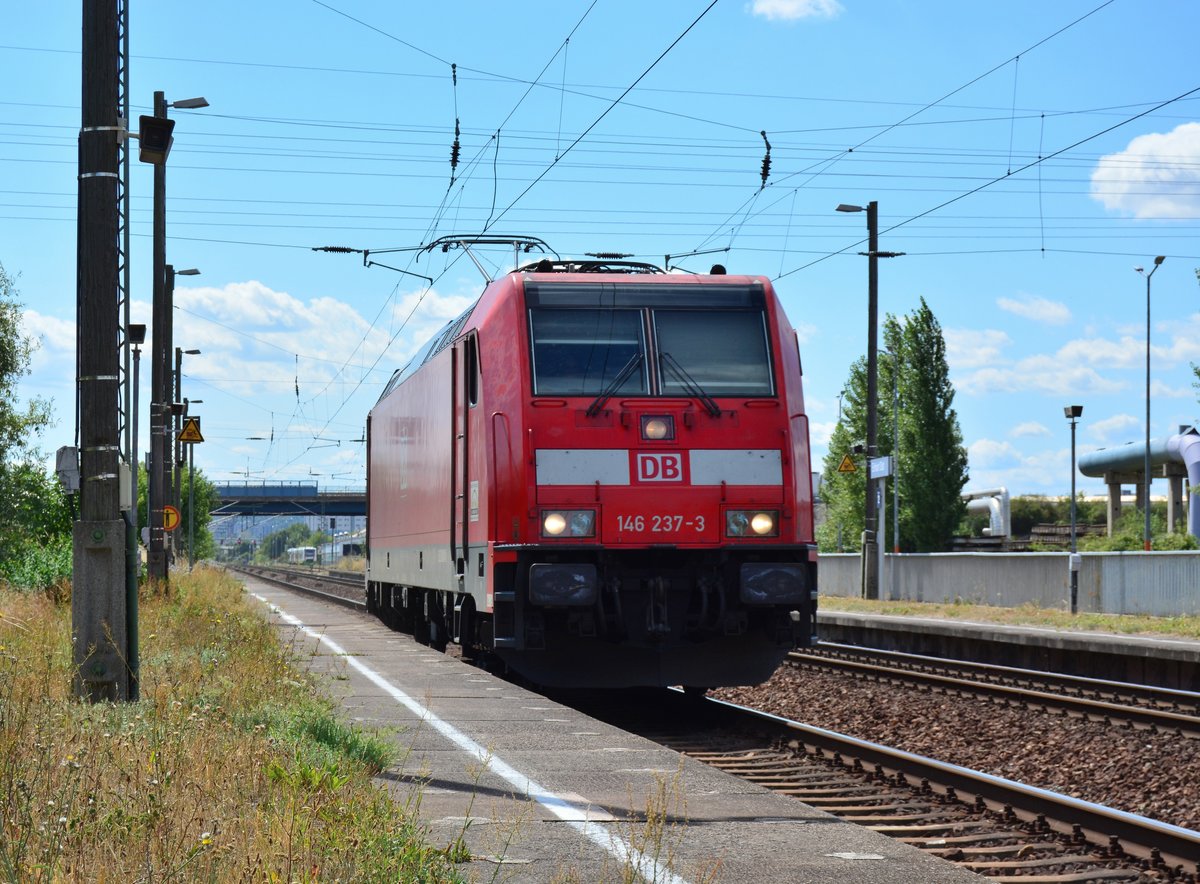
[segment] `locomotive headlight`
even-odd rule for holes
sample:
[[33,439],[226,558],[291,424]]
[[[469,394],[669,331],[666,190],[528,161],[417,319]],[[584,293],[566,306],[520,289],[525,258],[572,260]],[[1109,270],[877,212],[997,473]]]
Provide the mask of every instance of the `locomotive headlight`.
[[777,535],[777,518],[779,514],[775,511],[731,510],[726,512],[726,536],[733,537],[764,537]]
[[752,515],[750,522],[750,527],[754,534],[761,536],[771,535],[775,533],[775,517],[773,513],[763,512]]
[[643,415],[640,421],[642,439],[654,441],[675,439],[674,420],[670,415],[661,416]]
[[556,510],[542,512],[542,532],[544,536],[555,537],[591,537],[595,535],[595,510]]

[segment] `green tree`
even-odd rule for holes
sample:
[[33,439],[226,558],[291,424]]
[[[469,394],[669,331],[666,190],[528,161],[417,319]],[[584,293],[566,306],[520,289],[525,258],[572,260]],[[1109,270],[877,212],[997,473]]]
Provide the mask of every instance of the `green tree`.
[[17,391],[20,379],[29,373],[30,358],[37,345],[34,339],[24,334],[21,325],[22,310],[14,280],[0,264],[0,464],[8,464],[14,461],[27,461],[37,458],[33,441],[51,422],[51,403],[37,396],[21,407]]
[[36,347],[36,341],[22,332],[21,321],[22,310],[14,280],[0,264],[0,573],[12,575],[11,563],[37,556],[38,551],[60,546],[63,538],[71,535],[71,516],[69,503],[54,477],[47,473],[36,445],[39,434],[51,423],[51,403],[36,397],[22,406],[17,389],[21,379],[28,374],[31,356]]
[[[942,329],[923,298],[920,307],[901,322],[889,314],[882,326],[885,353],[881,351],[878,366],[877,455],[897,454],[897,427],[899,438],[900,547],[905,551],[938,551],[946,548],[966,511],[960,495],[967,480],[967,458],[954,408]],[[841,415],[823,465],[823,496],[827,505],[826,520],[817,533],[822,550],[836,550],[839,531],[846,550],[860,550],[864,520],[866,471],[865,456],[853,454],[855,447],[866,445],[866,359],[853,362],[842,398]],[[890,548],[892,533],[891,485],[887,499],[880,511],[880,540]],[[847,454],[857,466],[855,472],[838,472]],[[899,410],[893,407],[898,392]]]
[[[902,406],[899,424],[901,494],[907,505],[901,512],[901,534],[913,551],[928,552],[946,549],[966,509],[960,495],[968,480],[968,459],[953,403],[954,389],[950,381],[944,336],[936,318],[923,298],[918,309],[907,318],[898,340],[887,339],[891,350],[899,356]],[[895,324],[886,331],[895,332]]]
[[[822,488],[821,494],[826,506],[826,518],[817,531],[820,549],[827,551],[860,551],[865,515],[865,489],[866,461],[865,452],[866,424],[866,360],[861,358],[851,365],[850,374],[840,398],[839,420],[831,435],[827,454],[823,463]],[[845,462],[854,466],[854,470],[838,470]]]

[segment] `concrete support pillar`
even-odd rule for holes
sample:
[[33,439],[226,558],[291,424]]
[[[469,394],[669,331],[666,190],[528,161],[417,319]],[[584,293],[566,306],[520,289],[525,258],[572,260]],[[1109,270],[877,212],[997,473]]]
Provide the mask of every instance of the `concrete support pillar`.
[[1169,491],[1167,513],[1167,533],[1174,533],[1181,510],[1183,493],[1183,485],[1184,477],[1176,475],[1168,475]]
[[1121,483],[1106,476],[1108,496],[1106,518],[1107,516],[1107,536],[1113,537],[1114,527],[1120,516],[1122,503],[1121,498]]

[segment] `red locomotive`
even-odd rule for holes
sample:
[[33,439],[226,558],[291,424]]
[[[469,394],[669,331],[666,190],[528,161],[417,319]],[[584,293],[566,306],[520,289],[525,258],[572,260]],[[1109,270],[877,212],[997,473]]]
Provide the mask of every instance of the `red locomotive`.
[[584,261],[543,260],[491,282],[475,304],[446,327],[393,376],[368,418],[368,607],[389,624],[439,649],[457,641],[465,656],[498,662],[538,684],[562,687],[682,686],[697,688],[764,682],[789,650],[813,641],[817,592],[809,449],[797,339],[767,278],[750,276],[666,273],[648,264],[601,259]]

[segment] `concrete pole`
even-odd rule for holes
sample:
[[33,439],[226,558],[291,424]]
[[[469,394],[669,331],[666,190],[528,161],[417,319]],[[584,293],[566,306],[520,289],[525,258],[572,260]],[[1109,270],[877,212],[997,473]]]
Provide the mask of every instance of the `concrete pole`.
[[[878,316],[878,201],[870,201],[867,206],[869,276],[868,283],[868,326],[866,443],[868,465],[877,455]],[[868,470],[864,516],[863,552],[864,562],[863,575],[864,579],[863,596],[868,599],[879,599],[879,574],[875,559],[875,546],[878,541],[876,496],[877,490],[870,479]]]
[[80,520],[74,524],[72,617],[75,694],[93,701],[125,700],[128,696],[126,581],[126,523],[120,512],[119,487],[120,432],[119,427],[119,244],[118,97],[119,19],[116,0],[96,0],[83,5],[81,112],[78,160],[77,291],[77,377],[80,462]]

